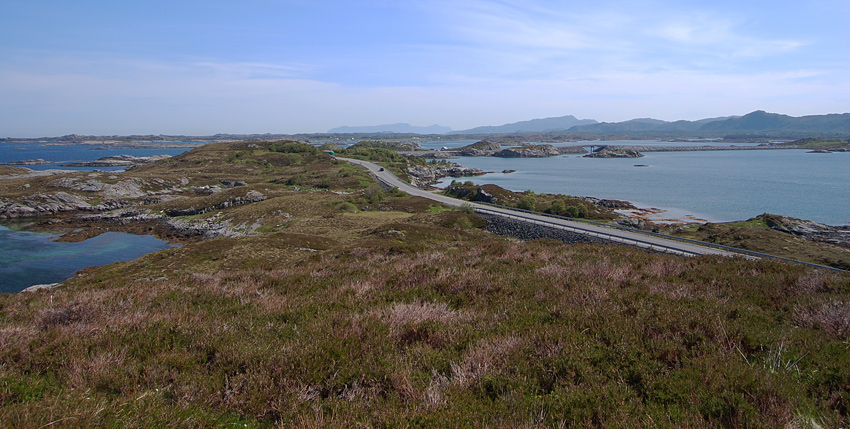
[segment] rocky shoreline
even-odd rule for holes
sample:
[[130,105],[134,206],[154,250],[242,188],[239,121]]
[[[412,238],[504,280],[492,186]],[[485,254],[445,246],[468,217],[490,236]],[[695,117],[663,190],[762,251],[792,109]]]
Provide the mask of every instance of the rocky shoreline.
[[[619,150],[632,149],[641,152],[669,152],[720,151],[755,150],[780,150],[803,149],[810,149],[805,147],[791,146],[785,146],[762,144],[754,146],[713,146],[709,145],[703,146],[613,146],[603,146],[611,150]],[[847,152],[847,149],[823,149],[829,152]]]
[[432,150],[400,151],[399,153],[405,156],[410,156],[439,159],[448,159],[460,156],[467,157],[488,157],[486,156],[509,158],[543,158],[568,154],[583,154],[588,152],[581,146],[556,146],[548,144],[537,144],[529,143],[503,148],[501,144],[485,140],[483,140],[467,146],[455,149],[447,150]]
[[802,237],[810,240],[819,241],[846,247],[850,247],[850,226],[838,227],[828,225],[808,220],[804,220],[777,215],[768,214],[764,214],[760,216],[771,230],[772,229]]
[[[500,144],[484,140],[465,147],[455,149],[433,150],[399,151],[401,155],[439,159],[449,159],[457,157],[481,157],[485,156],[504,157],[542,158],[567,154],[588,154],[584,157],[595,158],[633,158],[642,157],[644,152],[681,152],[710,151],[766,150],[811,149],[803,146],[762,144],[754,146],[714,146],[710,145],[700,146],[629,146],[603,145],[597,150],[590,154],[584,147],[588,144],[571,146],[557,146],[546,144],[527,143],[502,149]],[[845,148],[811,150],[807,153],[823,153],[846,152],[850,150]]]
[[169,155],[157,155],[140,157],[129,155],[117,155],[108,157],[101,158],[95,161],[64,163],[59,165],[63,167],[119,167],[132,168],[143,164],[147,164],[172,157]]
[[[197,187],[188,186],[189,178],[183,177],[167,180],[157,178],[146,180],[135,177],[122,179],[118,176],[101,173],[90,173],[84,176],[67,175],[49,182],[38,192],[19,198],[0,197],[0,220],[43,219],[45,226],[112,224],[132,229],[146,225],[145,230],[163,229],[167,235],[207,239],[217,237],[233,237],[251,235],[260,224],[235,223],[217,216],[211,219],[185,219],[188,217],[226,208],[264,201],[267,197],[257,190],[237,191],[247,183],[222,179],[218,185]],[[226,192],[231,194],[208,206],[182,208],[178,205],[168,209],[160,209],[161,204],[182,199],[185,195],[211,195]],[[0,176],[0,180],[20,179],[20,175]],[[44,188],[57,190],[46,193]]]
[[40,159],[24,160],[18,161],[14,161],[2,163],[2,165],[18,166],[31,165],[40,165],[51,164],[54,162],[44,160],[39,158]]
[[[163,237],[174,237],[178,239],[208,239],[216,237],[236,237],[254,234],[261,224],[261,219],[245,218],[238,220],[222,215],[221,209],[261,202],[267,198],[263,193],[241,181],[221,178],[216,185],[190,186],[191,177],[135,177],[99,172],[65,174],[55,178],[46,176],[69,171],[47,172],[31,172],[33,176],[17,174],[0,176],[0,180],[33,178],[16,182],[17,197],[6,195],[0,198],[0,220],[40,219],[41,225],[69,228],[90,226],[91,232],[69,234],[65,239],[103,232],[104,228],[144,233],[154,232]],[[812,240],[850,248],[850,232],[843,228],[778,216],[771,216],[769,228]],[[485,171],[449,162],[437,162],[424,165],[408,164],[407,171],[413,179],[413,184],[425,188],[444,177],[482,175]],[[637,210],[631,203],[586,197],[581,199],[596,206],[616,210]],[[120,156],[101,159],[105,161],[140,163],[151,163],[168,157],[142,157]],[[642,229],[652,229],[654,224],[647,220],[633,216],[616,221],[622,225]],[[511,151],[546,154],[552,149],[543,145],[528,145]],[[493,199],[487,192],[478,192],[483,200]],[[493,144],[471,150],[494,149]],[[27,193],[31,183],[35,185],[31,193]],[[212,212],[219,212],[214,215],[200,216]]]
[[586,158],[638,158],[645,156],[639,151],[630,147],[613,147],[603,146],[591,153],[583,156]]
[[442,178],[449,177],[476,176],[488,173],[480,169],[467,167],[456,163],[433,163],[435,164],[419,165],[413,164],[408,166],[406,171],[411,177],[411,183],[415,186],[422,188],[426,188],[436,183]]

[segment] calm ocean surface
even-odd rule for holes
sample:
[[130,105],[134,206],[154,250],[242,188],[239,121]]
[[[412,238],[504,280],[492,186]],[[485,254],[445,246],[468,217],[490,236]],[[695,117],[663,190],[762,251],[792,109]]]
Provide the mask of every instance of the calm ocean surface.
[[[492,183],[514,191],[532,190],[538,192],[627,200],[639,207],[665,209],[672,218],[690,215],[711,221],[721,222],[747,219],[766,212],[816,221],[834,225],[850,225],[850,153],[813,154],[803,150],[739,150],[735,151],[647,152],[643,158],[623,159],[584,158],[578,155],[533,159],[478,157],[461,157],[453,160],[461,164],[497,173],[463,179],[479,184]],[[632,144],[649,146],[651,142],[605,142],[612,145]],[[685,146],[679,143],[657,142],[657,145]],[[505,174],[499,172],[510,169],[518,171]],[[648,167],[634,167],[643,163]]]
[[[682,217],[686,215],[717,222],[747,219],[765,212],[813,220],[834,225],[850,225],[850,153],[811,154],[804,150],[754,150],[742,151],[668,152],[646,153],[644,158],[626,159],[595,159],[572,155],[535,159],[476,157],[462,157],[454,160],[465,165],[498,172],[471,178],[459,178],[480,184],[491,183],[516,191],[526,190],[632,201],[637,207],[666,209],[668,217]],[[110,232],[77,244],[52,242],[56,235],[14,230],[0,226],[0,292],[17,292],[31,285],[59,282],[68,278],[81,268],[134,259],[169,246],[153,237]],[[59,163],[89,161],[112,155],[128,154],[138,156],[161,154],[177,155],[190,149],[121,149],[94,150],[91,145],[49,146],[34,144],[0,143],[0,162],[41,158]],[[676,146],[702,146],[706,143],[679,143],[640,141],[604,142],[611,145]],[[422,143],[423,148],[460,147],[476,141],[433,142]],[[85,167],[71,168],[48,164],[25,167],[35,169],[64,168],[81,171],[117,169]],[[601,142],[585,142],[586,146],[597,145]],[[509,174],[499,173],[508,169],[517,171]]]
[[[111,232],[77,243],[65,243],[53,242],[57,235],[34,232],[13,230],[0,225],[0,292],[7,293],[18,292],[32,285],[56,283],[72,277],[76,271],[86,267],[104,265],[120,261],[130,261],[149,253],[169,247],[166,243],[153,237]],[[35,170],[58,169],[78,171],[121,171],[124,167],[62,167],[57,164],[69,162],[86,162],[109,156],[119,155],[148,156],[160,154],[177,155],[192,148],[158,148],[150,149],[116,148],[98,149],[98,146],[86,145],[57,146],[37,143],[5,143],[0,143],[0,163],[25,160],[40,159],[55,162],[51,164],[21,166]]]
[[149,253],[170,247],[167,243],[148,235],[143,236],[114,232],[109,232],[78,243],[53,242],[57,235],[44,233],[12,230],[4,226],[0,226],[0,293],[16,293],[32,285],[56,283],[72,277],[76,271],[86,267],[104,265],[120,261],[130,261]]
[[[90,162],[104,157],[120,155],[147,156],[165,154],[174,156],[192,149],[190,148],[163,148],[143,149],[85,145],[69,145],[55,146],[48,143],[16,143],[0,142],[0,163],[38,159],[42,159],[53,163],[38,165],[23,165],[23,167],[35,170],[60,169],[79,171],[91,171],[95,170],[108,171],[121,171],[124,167],[66,167],[58,165],[69,162]],[[195,143],[193,142],[178,142],[182,143]]]

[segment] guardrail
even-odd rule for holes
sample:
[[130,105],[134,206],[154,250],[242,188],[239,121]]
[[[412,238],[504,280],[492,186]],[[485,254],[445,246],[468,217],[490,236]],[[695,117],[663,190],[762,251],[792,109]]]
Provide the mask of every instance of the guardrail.
[[[583,223],[600,227],[625,231],[658,237],[676,241],[689,243],[702,246],[750,256],[777,260],[844,273],[850,273],[850,271],[818,264],[811,263],[753,251],[680,237],[648,231],[591,221],[584,219],[578,219],[538,212],[483,202],[476,202],[476,204],[496,207],[501,209],[526,213],[538,216],[555,218],[574,222]],[[624,242],[624,240],[676,250],[674,253],[686,253],[692,255],[696,253],[654,243],[645,242],[640,240],[609,235],[617,239],[612,241]],[[560,227],[584,234],[599,234],[599,232],[569,227],[555,223],[544,222],[548,225]],[[533,218],[514,215],[515,217],[531,221],[543,222]],[[493,214],[504,214],[499,212],[489,212]]]
[[553,222],[549,222],[525,216],[517,215],[481,208],[476,208],[476,212],[479,213],[510,218],[514,218],[534,224],[539,224],[546,227],[559,229],[608,241],[623,244],[632,244],[638,247],[654,251],[659,251],[683,255],[698,255],[698,253],[666,245],[607,233],[603,232],[573,227]]
[[[474,205],[485,205],[507,210],[526,213],[544,217],[549,217],[601,227],[614,229],[658,237],[676,241],[689,243],[706,247],[759,258],[765,258],[787,262],[844,273],[850,273],[850,271],[828,266],[806,262],[748,250],[659,233],[620,226],[600,223],[583,219],[572,218],[489,203],[483,202],[475,202]],[[641,248],[649,245],[653,251],[655,247],[667,249],[671,253],[695,255],[696,253],[640,240],[611,235],[606,240],[624,243],[628,241],[642,244]],[[600,232],[570,227],[554,223],[546,223],[551,227],[556,227],[587,235],[598,234],[608,235]],[[536,219],[514,215],[513,216],[528,221],[544,223]],[[376,179],[391,187],[395,186],[375,174]],[[491,214],[505,216],[505,213],[497,212],[491,212]],[[477,206],[475,210],[483,210]]]

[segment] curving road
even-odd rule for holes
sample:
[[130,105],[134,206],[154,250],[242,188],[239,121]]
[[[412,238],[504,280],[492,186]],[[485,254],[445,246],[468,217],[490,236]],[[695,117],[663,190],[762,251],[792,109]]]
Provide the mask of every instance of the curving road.
[[337,159],[365,167],[380,181],[386,184],[400,189],[408,194],[425,198],[451,206],[458,207],[465,204],[469,204],[473,206],[476,212],[507,217],[527,222],[565,230],[595,237],[611,242],[634,246],[650,250],[667,252],[686,256],[705,255],[740,256],[755,259],[759,259],[752,256],[741,254],[688,242],[680,241],[638,232],[633,230],[625,230],[608,227],[602,225],[579,222],[522,212],[465,201],[434,193],[411,186],[377,164],[367,161],[338,157]]

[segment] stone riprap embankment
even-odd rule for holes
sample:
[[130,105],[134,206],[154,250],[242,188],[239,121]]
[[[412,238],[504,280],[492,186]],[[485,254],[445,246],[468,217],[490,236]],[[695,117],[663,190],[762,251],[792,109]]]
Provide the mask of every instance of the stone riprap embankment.
[[603,239],[569,231],[563,229],[541,225],[495,215],[478,213],[478,215],[487,222],[486,230],[494,234],[513,237],[523,240],[552,239],[571,244],[583,244],[587,243],[598,244],[606,243],[607,241]]

